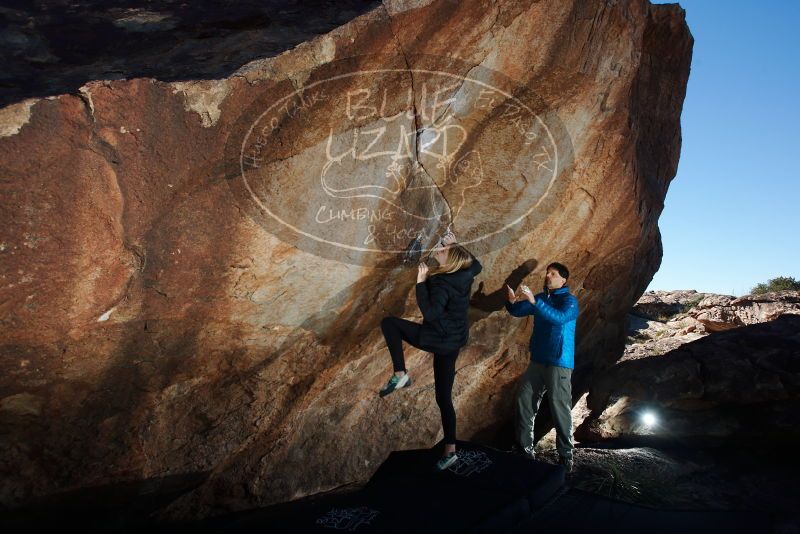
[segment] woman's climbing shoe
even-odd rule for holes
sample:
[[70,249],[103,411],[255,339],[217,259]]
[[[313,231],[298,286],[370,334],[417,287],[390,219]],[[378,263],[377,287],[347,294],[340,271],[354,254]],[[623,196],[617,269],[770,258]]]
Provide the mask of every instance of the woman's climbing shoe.
[[384,388],[379,391],[380,397],[383,397],[393,392],[398,389],[410,386],[412,382],[408,373],[405,373],[402,377],[398,377],[394,373]]
[[442,456],[435,466],[438,471],[443,471],[452,465],[458,460],[458,456],[454,451],[452,453]]

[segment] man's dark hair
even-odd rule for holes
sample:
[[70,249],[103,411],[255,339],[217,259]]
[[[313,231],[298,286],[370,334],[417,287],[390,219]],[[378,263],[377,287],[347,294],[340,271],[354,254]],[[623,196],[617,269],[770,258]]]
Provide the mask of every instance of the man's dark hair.
[[565,279],[565,280],[569,278],[569,271],[566,266],[562,264],[557,262],[553,262],[547,266],[546,271],[552,268],[558,271],[561,277]]

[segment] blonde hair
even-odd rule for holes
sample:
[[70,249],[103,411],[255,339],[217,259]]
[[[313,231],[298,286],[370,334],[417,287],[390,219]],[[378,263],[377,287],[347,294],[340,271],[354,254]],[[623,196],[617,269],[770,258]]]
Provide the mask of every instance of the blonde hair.
[[431,275],[452,273],[470,266],[472,262],[472,257],[468,251],[462,246],[456,243],[454,243],[448,246],[446,262],[432,270]]

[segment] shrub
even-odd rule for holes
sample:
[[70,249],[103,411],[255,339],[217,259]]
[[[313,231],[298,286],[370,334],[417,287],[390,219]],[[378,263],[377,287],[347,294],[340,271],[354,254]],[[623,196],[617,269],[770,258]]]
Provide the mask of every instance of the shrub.
[[796,290],[800,291],[800,282],[791,277],[778,277],[769,280],[765,283],[758,284],[751,289],[751,294],[761,294],[775,291],[788,290]]
[[683,304],[683,312],[685,313],[692,309],[693,308],[702,301],[705,297],[701,295]]

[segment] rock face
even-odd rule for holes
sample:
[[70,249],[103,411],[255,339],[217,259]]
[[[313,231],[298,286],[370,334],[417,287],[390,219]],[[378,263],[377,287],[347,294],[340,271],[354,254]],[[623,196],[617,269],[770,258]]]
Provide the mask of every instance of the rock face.
[[668,318],[692,308],[700,301],[709,294],[703,293],[699,293],[694,290],[680,290],[676,291],[649,291],[641,296],[633,307],[631,311],[633,315],[651,320],[656,320],[660,318]]
[[252,60],[275,55],[331,30],[379,4],[378,0],[238,0],[234,2],[215,0],[196,0],[190,3],[179,0],[161,0],[156,5],[137,5],[127,0],[88,0],[80,2],[55,2],[19,3],[0,8],[0,36],[4,67],[0,75],[0,107],[31,96],[44,96],[77,91],[87,80],[150,77],[165,81],[227,77],[242,65]]
[[[800,315],[785,314],[772,321],[715,333],[685,344],[665,354],[621,362],[594,379],[586,403],[591,413],[575,432],[577,440],[592,441],[619,438],[642,442],[707,442],[734,437],[742,442],[779,442],[797,434],[800,423],[797,414],[800,407]],[[645,424],[643,417],[649,410],[658,418],[655,424]]]
[[704,326],[691,316],[698,302],[702,302],[707,295],[693,290],[685,291],[649,291],[639,299],[627,317],[628,329],[628,339],[623,356],[620,361],[647,357],[657,354],[663,354],[678,347],[683,344],[699,338],[706,334]]
[[709,296],[698,303],[695,309],[691,311],[691,316],[704,326],[705,330],[709,332],[722,331],[740,326],[759,323],[773,320],[783,314],[800,314],[800,291],[779,291],[757,295],[748,295],[738,298],[720,295]]
[[659,268],[661,249],[657,223],[680,150],[680,118],[693,42],[679,5],[578,0],[437,2],[388,1],[336,29],[275,57],[250,62],[228,78],[168,83],[144,78],[86,83],[76,94],[24,100],[0,110],[1,209],[0,214],[0,422],[2,426],[0,499],[6,507],[61,490],[186,473],[209,473],[206,483],[172,503],[165,516],[196,517],[282,501],[368,478],[391,450],[434,445],[441,433],[429,354],[410,350],[406,360],[416,385],[382,400],[376,394],[390,373],[390,361],[378,325],[387,313],[420,320],[413,294],[415,272],[398,261],[410,238],[423,233],[426,247],[448,223],[485,265],[474,290],[470,344],[460,354],[454,396],[462,440],[484,433],[511,417],[512,386],[526,365],[530,320],[512,320],[502,308],[504,283],[539,286],[548,261],[561,261],[571,268],[570,286],[581,302],[575,377],[577,396],[598,368],[607,367],[623,353],[626,314]]
[[701,338],[710,333],[773,320],[783,314],[800,314],[800,291],[782,291],[758,295],[746,295],[738,298],[732,296],[690,291],[650,291],[643,295],[632,309],[628,317],[628,341],[621,361],[664,354],[688,342]]

